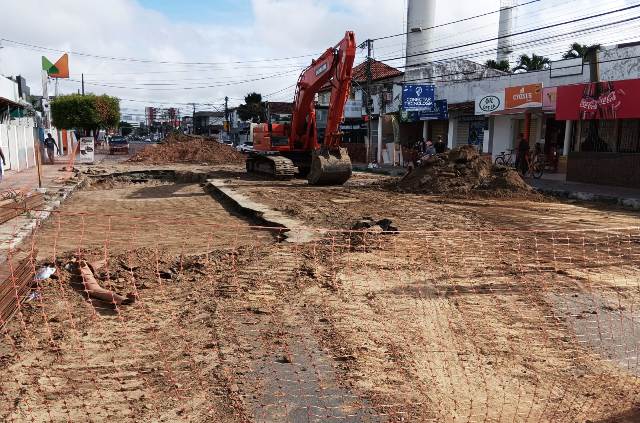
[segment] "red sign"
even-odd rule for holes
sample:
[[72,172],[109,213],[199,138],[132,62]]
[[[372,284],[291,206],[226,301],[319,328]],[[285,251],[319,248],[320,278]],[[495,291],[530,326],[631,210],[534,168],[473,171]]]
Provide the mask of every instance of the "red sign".
[[613,81],[565,86],[558,88],[556,119],[561,120],[583,120],[604,119],[602,120],[640,118],[640,80]]
[[522,108],[537,107],[541,107],[543,100],[542,93],[543,89],[542,84],[532,84],[528,85],[505,88],[505,108],[508,109]]

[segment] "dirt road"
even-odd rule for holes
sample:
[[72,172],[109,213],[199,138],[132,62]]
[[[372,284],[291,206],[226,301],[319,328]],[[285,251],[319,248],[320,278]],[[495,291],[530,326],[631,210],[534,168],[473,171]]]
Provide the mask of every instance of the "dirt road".
[[[304,244],[279,244],[272,231],[260,230],[204,193],[198,184],[147,183],[95,187],[76,194],[62,213],[84,213],[85,224],[76,229],[48,224],[36,238],[44,260],[56,256],[57,278],[43,282],[12,321],[0,332],[5,341],[0,348],[0,418],[5,421],[165,421],[350,422],[373,421],[502,422],[637,422],[640,397],[639,367],[640,233],[637,216],[620,210],[556,202],[507,199],[463,199],[401,194],[386,189],[378,176],[359,175],[344,187],[310,188],[301,182],[287,183],[247,179],[231,168],[215,174],[251,198],[324,231],[320,241]],[[72,258],[79,255],[93,262],[108,259],[95,274],[104,286],[122,294],[133,293],[138,300],[132,305],[118,307],[87,300],[81,279],[74,273]],[[363,216],[392,219],[402,232],[395,234],[344,232]]]

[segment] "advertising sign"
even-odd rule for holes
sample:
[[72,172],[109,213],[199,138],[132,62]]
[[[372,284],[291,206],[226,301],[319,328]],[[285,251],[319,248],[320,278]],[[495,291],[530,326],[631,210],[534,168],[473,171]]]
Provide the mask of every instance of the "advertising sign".
[[42,56],[42,69],[47,72],[47,75],[52,78],[69,78],[69,63],[68,54],[64,54],[58,60],[55,64],[50,61],[44,56]]
[[505,88],[505,109],[527,108],[532,107],[542,107],[543,97],[543,87],[541,83],[535,84]]
[[345,105],[344,114],[344,118],[361,118],[363,115],[363,103],[359,100],[348,100]]
[[434,120],[449,120],[448,107],[447,100],[435,100],[432,110],[427,110],[416,112],[410,112],[403,110],[401,112],[401,122],[414,122]]
[[556,119],[561,120],[623,119],[635,119],[640,118],[640,80],[612,81],[582,84],[558,87]]
[[554,112],[556,111],[557,103],[557,93],[558,87],[553,87],[549,88],[543,88],[543,111]]
[[79,144],[79,153],[77,159],[76,157],[76,162],[81,163],[93,163],[94,161],[95,146],[94,145],[94,137],[81,137]]
[[402,91],[402,109],[409,112],[416,112],[420,111],[433,110],[435,99],[435,85],[404,85]]
[[477,97],[475,103],[475,115],[487,115],[496,112],[503,111],[505,108],[505,95],[504,91],[502,91]]

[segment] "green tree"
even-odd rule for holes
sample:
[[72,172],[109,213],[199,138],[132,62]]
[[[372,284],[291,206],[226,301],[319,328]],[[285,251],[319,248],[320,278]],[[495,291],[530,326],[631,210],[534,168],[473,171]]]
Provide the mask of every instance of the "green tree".
[[71,94],[73,95],[60,96],[53,100],[51,104],[51,109],[53,124],[60,129],[82,129],[86,131],[102,129],[116,128],[120,120],[120,108],[118,99],[104,95],[103,96]]
[[521,71],[527,72],[544,70],[549,68],[551,62],[549,58],[542,56],[534,54],[530,55],[524,54],[519,57],[518,61],[518,65],[513,69],[514,72]]
[[487,60],[484,65],[488,68],[498,70],[504,72],[510,72],[510,65],[508,60],[497,61],[495,60]]
[[600,44],[588,45],[577,43],[573,43],[570,47],[568,51],[563,55],[563,59],[586,58],[587,53],[591,50],[595,49],[596,50],[600,50],[601,46]]
[[254,92],[245,96],[245,104],[240,105],[238,108],[238,115],[242,121],[251,121],[257,123],[262,122],[266,122],[266,108],[265,104],[262,100],[262,95]]

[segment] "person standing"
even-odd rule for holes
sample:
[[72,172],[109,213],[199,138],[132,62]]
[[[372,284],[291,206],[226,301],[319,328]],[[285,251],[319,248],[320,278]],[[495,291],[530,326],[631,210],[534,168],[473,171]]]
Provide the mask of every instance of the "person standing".
[[447,149],[447,145],[446,144],[443,140],[442,136],[438,136],[438,138],[434,146],[436,153],[436,154],[440,154],[445,153]]
[[530,146],[528,140],[525,139],[523,133],[519,133],[517,141],[518,148],[517,146],[516,168],[520,171],[522,175],[525,175],[528,169],[528,165],[527,161],[529,153]]
[[55,152],[54,148],[57,149],[59,155],[60,153],[60,149],[56,142],[52,136],[49,132],[43,143],[45,148],[47,152],[47,156],[49,163],[49,164],[53,165],[54,163]]

